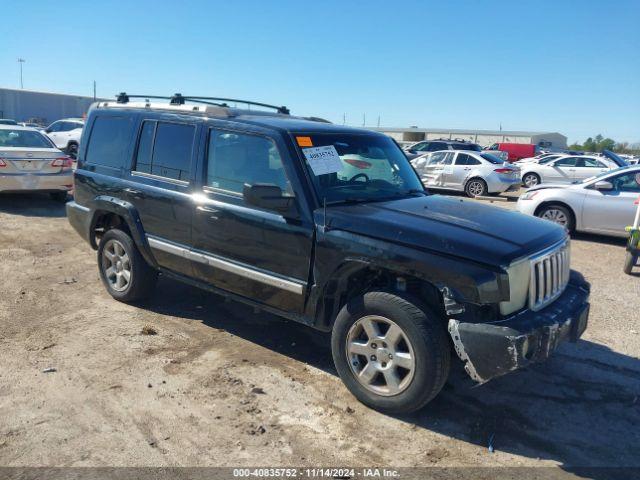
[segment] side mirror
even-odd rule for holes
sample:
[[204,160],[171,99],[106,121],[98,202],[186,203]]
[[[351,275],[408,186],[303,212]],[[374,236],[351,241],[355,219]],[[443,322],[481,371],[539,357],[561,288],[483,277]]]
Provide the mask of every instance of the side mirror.
[[245,184],[243,191],[243,196],[247,204],[253,206],[267,210],[275,211],[284,215],[295,216],[297,213],[295,206],[295,197],[284,195],[282,189],[276,185],[268,184],[257,184],[251,185]]
[[615,188],[614,187],[612,183],[608,181],[599,181],[595,183],[594,188],[599,191],[611,191]]

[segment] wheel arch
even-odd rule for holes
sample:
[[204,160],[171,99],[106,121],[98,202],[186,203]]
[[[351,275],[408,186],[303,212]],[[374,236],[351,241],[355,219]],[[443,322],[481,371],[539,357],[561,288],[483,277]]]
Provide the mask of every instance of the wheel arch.
[[125,231],[130,235],[139,251],[147,263],[148,263],[156,268],[157,264],[147,241],[138,212],[133,205],[127,202],[111,197],[99,196],[94,201],[94,209],[89,231],[89,242],[93,249],[97,249],[100,236],[109,229],[114,228],[119,228]]
[[463,192],[467,193],[467,187],[470,182],[474,180],[479,180],[483,182],[486,188],[486,192],[484,193],[488,194],[489,192],[489,186],[487,180],[485,179],[480,175],[474,172],[475,174],[466,179],[463,186]]
[[445,302],[443,292],[435,285],[428,280],[420,277],[386,267],[359,260],[344,262],[332,275],[318,294],[315,304],[315,327],[325,331],[331,330],[338,313],[349,301],[369,291],[376,290],[413,297],[426,304],[433,310],[446,322]]
[[566,208],[572,217],[574,230],[578,229],[578,218],[575,211],[573,207],[567,203],[560,200],[555,200],[546,200],[542,202],[538,205],[534,211],[534,216],[538,217],[539,213],[543,210],[541,209],[552,206],[558,206]]
[[539,180],[539,184],[542,183],[542,177],[538,172],[531,170],[529,171],[525,171],[525,172],[521,174],[521,184],[524,185],[525,185],[524,180],[525,177],[530,174],[533,174],[537,176]]

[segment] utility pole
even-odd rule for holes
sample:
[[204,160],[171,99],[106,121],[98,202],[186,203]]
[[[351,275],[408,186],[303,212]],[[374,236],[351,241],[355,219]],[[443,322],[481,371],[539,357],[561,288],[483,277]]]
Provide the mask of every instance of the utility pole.
[[380,125],[380,116],[378,116],[377,122],[377,126],[379,129]]
[[346,125],[346,113],[343,113],[343,125]]
[[93,84],[93,99],[95,103],[96,100],[96,82],[94,79]]
[[26,60],[22,58],[18,58],[17,62],[18,61],[20,65],[20,83],[21,89],[24,89],[23,82],[23,63],[27,62],[26,61]]
[[367,114],[363,113],[363,122],[362,126],[364,127],[366,124],[366,115]]

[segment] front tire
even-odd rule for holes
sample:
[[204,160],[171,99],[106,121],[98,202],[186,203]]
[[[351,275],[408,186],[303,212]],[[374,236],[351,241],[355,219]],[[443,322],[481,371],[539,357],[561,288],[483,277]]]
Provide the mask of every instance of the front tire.
[[567,207],[560,205],[555,205],[554,204],[545,206],[538,211],[536,215],[540,218],[551,221],[566,228],[569,232],[573,232],[575,229],[575,222],[573,214]]
[[448,376],[451,357],[450,348],[443,320],[429,309],[408,298],[385,292],[369,292],[352,300],[342,308],[337,317],[332,331],[332,353],[335,366],[342,380],[354,396],[367,406],[386,413],[408,413],[422,408],[440,392]]
[[624,273],[630,275],[638,260],[638,256],[630,252],[626,252],[625,260],[623,268]]
[[117,229],[110,229],[105,233],[100,242],[97,254],[100,277],[109,294],[117,300],[127,303],[138,301],[150,296],[154,289],[157,281],[157,271],[148,265],[138,250],[130,236],[124,231]]

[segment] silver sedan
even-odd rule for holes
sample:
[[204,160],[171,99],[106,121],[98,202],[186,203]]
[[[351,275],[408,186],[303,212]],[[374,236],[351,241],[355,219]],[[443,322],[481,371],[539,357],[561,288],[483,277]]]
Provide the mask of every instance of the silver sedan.
[[510,190],[518,190],[520,186],[519,168],[488,153],[464,150],[454,151],[447,150],[430,153],[412,160],[412,164],[427,188],[464,191],[468,196],[473,197],[500,193]]
[[0,192],[31,192],[35,191],[51,193],[53,198],[62,201],[66,200],[68,192],[72,189],[72,159],[59,150],[44,134],[30,127],[0,125]]
[[625,227],[632,224],[637,206],[635,202],[640,196],[640,166],[629,166],[615,169],[573,185],[562,185],[544,184],[531,188],[519,198],[517,206],[520,212],[549,220],[564,226],[570,231],[580,231],[620,237],[627,237]]

